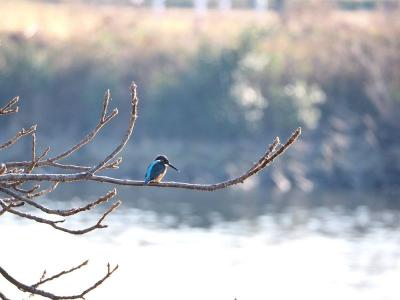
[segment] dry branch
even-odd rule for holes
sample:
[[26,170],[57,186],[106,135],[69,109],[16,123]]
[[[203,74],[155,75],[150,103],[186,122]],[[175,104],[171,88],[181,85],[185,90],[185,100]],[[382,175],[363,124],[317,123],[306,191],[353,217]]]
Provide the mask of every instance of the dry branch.
[[218,183],[212,184],[196,184],[180,182],[170,182],[152,183],[146,186],[143,181],[126,179],[120,179],[106,176],[94,175],[82,172],[83,173],[61,174],[10,174],[0,175],[0,182],[5,181],[23,180],[26,181],[43,181],[64,182],[87,181],[93,181],[113,184],[117,185],[136,186],[136,187],[145,186],[169,188],[178,188],[202,191],[213,191],[226,188],[233,185],[244,182],[244,181],[262,170],[274,161],[277,157],[281,155],[297,140],[301,133],[301,128],[297,128],[284,144],[278,147],[279,140],[274,142],[269,148],[267,152],[245,173],[238,177]]
[[32,125],[30,128],[26,129],[22,129],[18,132],[10,139],[2,144],[0,144],[0,150],[7,148],[11,146],[17,142],[18,140],[24,136],[31,134],[36,131],[36,129],[37,125]]
[[47,282],[54,280],[60,277],[69,273],[71,273],[87,265],[89,261],[87,260],[85,261],[79,265],[72,268],[71,269],[62,271],[52,276],[46,278],[46,270],[44,271],[42,276],[40,280],[35,284],[30,287],[36,288],[40,285],[42,285]]
[[26,194],[30,194],[34,192],[41,187],[39,186],[41,185],[36,185],[34,186],[29,189],[25,189],[18,187],[17,186],[13,187],[13,189],[21,193]]
[[0,166],[0,175],[4,174],[7,170],[7,166],[3,163],[1,163]]
[[92,141],[101,129],[118,114],[118,110],[115,108],[111,113],[111,114],[106,117],[108,105],[109,101],[110,101],[109,90],[108,91],[108,97],[105,97],[103,105],[103,110],[102,110],[100,119],[98,123],[95,128],[78,143],[69,149],[62,153],[56,156],[49,159],[48,162],[55,162],[65,158],[77,151],[85,145]]
[[136,84],[132,82],[131,87],[130,85],[131,95],[131,111],[129,123],[127,131],[120,144],[116,147],[112,153],[111,153],[102,161],[96,166],[89,171],[89,174],[93,174],[102,168],[111,160],[117,156],[123,149],[125,147],[131,136],[134,128],[137,117],[137,109],[138,101],[137,92],[137,88]]
[[[120,200],[113,202],[98,219],[94,225],[85,228],[71,229],[61,226],[65,219],[53,220],[46,217],[52,215],[68,218],[82,212],[92,210],[95,206],[103,205],[116,195],[116,188],[101,197],[83,206],[66,209],[55,209],[38,202],[38,198],[52,192],[62,183],[82,181],[139,187],[177,188],[201,191],[213,191],[226,188],[241,183],[264,169],[287,150],[297,140],[301,133],[301,128],[296,129],[286,142],[282,145],[277,137],[259,160],[240,176],[219,183],[209,184],[197,184],[181,182],[170,182],[152,183],[146,186],[142,180],[122,179],[99,175],[102,170],[118,168],[122,161],[122,157],[116,158],[125,147],[132,135],[137,118],[138,104],[137,85],[132,82],[130,89],[130,115],[125,135],[111,153],[95,165],[84,165],[66,164],[59,162],[70,156],[92,141],[104,126],[108,124],[118,113],[118,109],[114,108],[111,112],[108,112],[111,96],[110,91],[106,90],[99,119],[95,127],[77,143],[61,153],[48,158],[49,146],[39,155],[37,149],[36,124],[28,129],[23,129],[6,142],[0,145],[0,150],[11,147],[23,136],[31,135],[32,139],[30,160],[0,163],[0,195],[5,195],[9,198],[0,198],[0,216],[9,213],[21,218],[48,225],[57,230],[76,235],[81,235],[108,226],[103,224],[104,219],[122,204]],[[72,273],[86,265],[87,261],[75,267],[46,278],[44,272],[40,281],[33,285],[26,285],[16,280],[0,267],[0,274],[21,291],[51,299],[83,299],[85,295],[103,283],[118,267],[112,269],[107,265],[107,273],[98,281],[78,295],[68,296],[59,296],[37,288],[49,281],[55,280],[68,273]],[[18,112],[18,96],[7,103],[0,111],[0,116]],[[63,170],[64,173],[48,173],[48,168]],[[21,211],[20,206],[27,206],[32,210],[28,213]],[[47,188],[40,189],[39,182],[44,182]],[[39,217],[35,215],[36,210],[46,216]],[[10,300],[5,296],[0,292],[0,299]],[[27,187],[21,185],[30,183],[35,185]],[[42,172],[37,174],[37,168],[41,168]]]
[[[27,197],[29,199],[31,199],[43,196],[48,194],[52,192],[58,187],[59,183],[60,182],[55,182],[51,184],[51,186],[46,189],[43,189],[33,194],[33,192],[37,190],[38,189],[36,189],[29,191],[28,190]],[[34,187],[40,188],[39,184]]]
[[60,210],[50,209],[46,207],[19,194],[9,189],[0,186],[0,191],[11,196],[15,199],[22,202],[26,203],[48,214],[52,214],[60,216],[71,216],[79,213],[85,211],[89,210],[100,204],[106,202],[117,194],[116,190],[115,188],[102,197],[84,206],[78,208],[74,208],[65,210]]
[[1,291],[0,294],[0,299],[3,300],[11,300],[5,296]]
[[5,213],[9,211],[12,207],[16,207],[16,204],[12,203],[11,203],[7,205],[5,204],[2,199],[0,199],[0,203],[4,203],[4,205],[5,206],[1,205],[2,206],[2,210],[0,210],[0,216],[1,216]]
[[[23,283],[19,281],[6,272],[1,266],[0,268],[0,274],[8,281],[15,286],[21,291],[41,296],[46,298],[55,300],[70,299],[83,299],[88,293],[96,288],[100,285],[107,279],[118,269],[118,265],[111,269],[109,264],[107,264],[107,272],[103,277],[86,289],[79,294],[72,295],[68,296],[61,296],[41,290],[36,287],[41,284],[40,282],[34,285],[30,286]],[[51,280],[56,279],[65,274],[70,273],[80,268],[85,265],[86,265],[87,261],[86,262],[70,270],[62,272],[54,276]]]
[[[102,224],[102,223],[106,216],[112,212],[120,206],[121,201],[115,202],[99,219],[94,225],[81,229],[76,229],[76,230],[63,227],[58,225],[59,223],[63,223],[66,219],[56,220],[52,220],[40,217],[11,208],[10,205],[6,205],[1,199],[0,201],[0,205],[4,211],[10,213],[19,217],[31,220],[39,223],[46,224],[54,228],[54,229],[75,235],[82,235],[92,231],[96,229],[101,229],[109,226]],[[86,206],[82,208],[74,209],[75,210],[73,214],[79,213],[79,212],[84,210],[88,210],[95,206],[95,205],[89,208]]]
[[19,108],[16,104],[18,103],[19,99],[18,95],[17,97],[15,97],[11,100],[2,108],[0,108],[0,115],[4,115],[8,114],[17,113],[19,109]]

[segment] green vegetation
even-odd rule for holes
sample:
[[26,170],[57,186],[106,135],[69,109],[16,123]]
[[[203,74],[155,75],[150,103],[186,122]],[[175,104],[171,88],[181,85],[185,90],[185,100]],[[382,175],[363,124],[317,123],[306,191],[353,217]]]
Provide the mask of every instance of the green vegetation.
[[[341,13],[327,9],[321,12],[291,11],[282,19],[272,13],[258,18],[251,12],[213,13],[199,20],[189,11],[168,11],[165,15],[157,16],[148,11],[121,7],[102,8],[75,4],[34,4],[5,2],[0,5],[0,10],[13,12],[0,21],[0,98],[5,100],[17,94],[24,98],[21,122],[28,124],[39,119],[42,134],[50,139],[59,129],[74,140],[96,122],[98,105],[106,88],[112,89],[114,101],[126,101],[128,83],[133,79],[138,82],[142,101],[136,139],[143,157],[153,147],[156,155],[162,145],[164,151],[181,158],[183,167],[191,163],[188,148],[201,144],[200,149],[190,149],[208,164],[211,155],[217,161],[228,164],[229,158],[236,157],[240,161],[253,157],[249,152],[260,151],[266,140],[275,135],[284,136],[297,126],[304,126],[303,144],[291,154],[290,163],[273,167],[296,186],[307,190],[311,179],[321,186],[356,187],[376,187],[395,186],[400,174],[399,141],[392,138],[399,131],[400,83],[400,19],[396,13],[383,16],[379,13]],[[227,176],[229,167],[223,166],[214,175],[218,178]],[[141,175],[142,169],[133,167],[129,172]],[[0,125],[10,127],[16,126],[8,119]],[[116,129],[124,126],[122,117],[116,124]],[[202,174],[186,172],[193,178]],[[108,139],[116,133],[108,130]]]

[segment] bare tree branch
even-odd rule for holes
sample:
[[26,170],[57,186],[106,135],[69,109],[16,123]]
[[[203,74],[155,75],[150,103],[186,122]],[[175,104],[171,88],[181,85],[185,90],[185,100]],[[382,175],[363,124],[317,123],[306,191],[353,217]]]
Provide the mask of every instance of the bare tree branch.
[[111,94],[109,89],[107,89],[104,96],[103,107],[100,119],[100,122],[105,122],[107,112],[109,103],[111,99]]
[[37,125],[32,125],[31,127],[27,129],[23,129],[16,133],[15,136],[6,142],[2,144],[0,144],[0,150],[11,146],[17,142],[21,137],[28,135],[32,133],[37,130],[36,129]]
[[96,166],[89,171],[90,174],[93,174],[102,168],[111,160],[119,154],[125,146],[130,138],[132,134],[133,130],[137,117],[137,107],[138,103],[137,90],[137,86],[133,81],[130,88],[131,92],[131,111],[129,123],[127,131],[125,135],[120,144],[116,147],[112,153],[108,155],[105,159]]
[[39,186],[41,185],[36,185],[34,186],[29,189],[25,189],[15,186],[16,187],[12,187],[17,191],[21,193],[28,194],[30,194],[34,192],[41,187]]
[[0,165],[0,175],[4,174],[7,170],[7,168],[6,164],[2,163]]
[[226,188],[233,185],[244,182],[245,180],[259,172],[273,162],[277,157],[281,155],[297,140],[301,133],[301,128],[297,128],[292,134],[288,140],[279,148],[273,142],[272,152],[269,150],[261,157],[257,163],[253,165],[250,169],[239,177],[218,183],[212,184],[197,184],[178,182],[170,182],[152,183],[148,185],[145,185],[143,181],[124,179],[119,179],[106,176],[93,175],[86,173],[62,174],[10,174],[0,175],[0,182],[5,181],[23,180],[26,181],[52,181],[63,182],[86,181],[92,181],[109,183],[119,185],[134,186],[138,187],[142,186],[147,186],[169,188],[178,188],[205,191],[213,191]]
[[90,260],[86,260],[79,265],[72,268],[71,269],[62,271],[52,276],[45,278],[46,274],[46,269],[44,272],[40,281],[30,287],[36,288],[41,285],[45,283],[59,278],[60,277],[69,273],[71,273],[87,265],[89,261]]
[[[34,191],[38,189],[33,190],[28,193],[27,198],[31,199],[43,196],[44,195],[48,194],[52,192],[58,187],[59,183],[60,182],[55,182],[51,184],[51,186],[46,189],[42,189],[42,190],[37,192],[33,194]],[[38,185],[34,186],[40,188],[40,186]]]
[[[266,158],[268,158],[274,151],[275,153],[276,148],[280,145],[280,141],[279,137],[276,137],[272,144],[270,144],[265,154],[260,158],[258,162],[253,165],[248,171],[248,173],[252,171],[258,167],[262,165]],[[299,128],[297,129],[301,131],[301,129]],[[294,132],[292,135],[292,137],[294,133],[295,134]]]
[[0,299],[3,300],[11,300],[5,296],[1,291],[0,294]]
[[[15,207],[17,206],[13,203],[10,203],[10,204],[2,206],[2,210],[0,210],[0,215],[1,217],[4,213],[9,211],[9,209],[13,208],[11,207]],[[0,202],[2,201],[0,198]]]
[[36,134],[34,131],[32,134],[32,166],[36,160]]
[[93,225],[86,228],[80,229],[75,230],[66,228],[58,225],[58,223],[62,223],[65,221],[64,219],[55,221],[43,218],[19,211],[11,208],[7,205],[0,199],[0,205],[5,211],[20,217],[34,221],[39,223],[46,224],[52,227],[57,230],[59,230],[70,234],[77,235],[82,235],[92,231],[96,229],[101,229],[109,226],[102,223],[106,216],[112,212],[121,205],[121,201],[115,202],[101,217],[97,222],[97,223]]
[[[132,82],[130,89],[130,115],[126,132],[119,143],[110,154],[95,165],[89,165],[64,164],[59,161],[70,156],[92,141],[103,127],[109,123],[119,113],[116,107],[109,114],[108,109],[111,99],[111,95],[109,89],[105,93],[101,112],[97,125],[80,141],[63,152],[46,159],[51,147],[46,148],[42,153],[38,155],[38,144],[36,134],[36,124],[28,129],[23,129],[8,141],[0,145],[0,150],[11,147],[23,136],[31,135],[32,139],[30,160],[0,163],[0,195],[7,195],[7,198],[0,198],[0,216],[9,213],[21,218],[48,225],[57,230],[76,235],[81,235],[99,229],[107,227],[103,222],[107,216],[120,206],[121,200],[113,202],[98,219],[95,224],[85,228],[71,229],[61,226],[65,219],[53,220],[47,216],[54,215],[67,218],[85,211],[91,210],[97,206],[103,205],[115,196],[117,192],[115,188],[99,198],[80,207],[74,207],[67,209],[55,209],[38,202],[38,197],[51,193],[62,183],[84,181],[139,187],[177,188],[204,191],[213,191],[226,188],[244,182],[250,177],[260,172],[286,151],[297,140],[301,133],[301,128],[296,129],[283,146],[277,137],[259,160],[240,176],[222,182],[211,184],[197,184],[181,182],[166,182],[145,184],[142,180],[123,179],[97,175],[102,171],[108,169],[117,169],[122,162],[122,157],[117,157],[125,147],[132,135],[137,118],[138,104],[137,85]],[[79,265],[46,278],[46,272],[44,272],[41,279],[35,284],[30,286],[20,282],[8,274],[4,269],[0,267],[0,274],[8,281],[22,291],[50,299],[83,299],[85,295],[100,285],[117,269],[118,265],[112,269],[107,264],[107,273],[99,280],[79,294],[70,296],[59,296],[37,288],[49,281],[55,280],[67,274],[72,273],[86,265],[87,261]],[[0,116],[17,112],[19,98],[15,97],[0,109]],[[24,212],[18,207],[27,205],[32,211]],[[48,173],[49,168],[63,171],[65,173]],[[39,182],[44,182],[48,187],[40,190]],[[45,217],[35,216],[36,210],[44,213]],[[9,299],[0,292],[0,299],[10,300]],[[37,173],[37,168],[41,168],[41,173]],[[25,183],[29,187],[21,187]],[[33,187],[28,184],[35,184]]]
[[[75,170],[86,171],[93,169],[93,167],[80,166],[72,165],[65,165],[56,162],[61,160],[71,155],[87,144],[91,142],[102,128],[114,118],[118,113],[118,109],[114,108],[112,112],[107,116],[107,111],[109,103],[111,99],[110,91],[107,90],[104,98],[103,107],[99,121],[95,128],[79,142],[73,146],[69,149],[58,155],[41,162],[37,162],[37,166],[51,166],[60,168],[65,169]],[[11,162],[6,164],[8,168],[15,167],[24,167],[30,164],[28,163],[30,162],[25,161],[21,162]],[[115,164],[111,166],[104,166],[100,169],[111,168],[115,168]],[[129,139],[130,135],[127,138]]]
[[48,162],[55,162],[59,160],[63,159],[69,156],[78,150],[82,147],[90,142],[94,139],[97,134],[102,128],[105,125],[115,117],[118,113],[118,109],[115,108],[111,113],[110,115],[106,116],[107,112],[108,104],[110,100],[110,94],[109,90],[107,90],[103,105],[103,108],[99,122],[95,128],[85,137],[78,143],[69,149],[62,153],[54,157],[49,159]]
[[65,210],[58,210],[50,209],[37,203],[37,202],[31,200],[9,189],[0,186],[0,191],[13,197],[17,200],[21,201],[30,205],[48,214],[52,214],[60,216],[69,216],[77,214],[83,211],[89,210],[100,204],[106,202],[117,194],[115,187],[111,192],[110,190],[105,196],[101,197],[95,201],[88,204],[82,207]]
[[[85,295],[86,295],[93,290],[99,286],[107,279],[118,269],[118,265],[111,269],[109,264],[107,264],[107,272],[103,277],[88,288],[83,291],[79,294],[67,296],[61,296],[38,289],[34,286],[29,286],[19,281],[13,277],[9,274],[0,266],[0,274],[8,281],[22,291],[54,300],[73,299],[84,299]],[[59,277],[67,273],[73,272],[83,266],[83,264],[73,269],[68,271],[64,271],[64,274],[59,273],[57,277],[53,278],[54,279]]]
[[109,263],[107,265],[107,272],[104,277],[99,280],[94,284],[90,287],[84,291],[79,295],[76,296],[76,298],[70,298],[73,299],[78,299],[82,298],[83,299],[86,294],[87,294],[98,287],[99,286],[107,279],[117,270],[119,266],[117,265],[113,268],[111,270],[111,267]]
[[15,97],[11,100],[2,108],[0,108],[0,115],[4,115],[8,114],[17,113],[19,109],[19,107],[15,105],[18,103],[19,99],[18,95],[17,97]]

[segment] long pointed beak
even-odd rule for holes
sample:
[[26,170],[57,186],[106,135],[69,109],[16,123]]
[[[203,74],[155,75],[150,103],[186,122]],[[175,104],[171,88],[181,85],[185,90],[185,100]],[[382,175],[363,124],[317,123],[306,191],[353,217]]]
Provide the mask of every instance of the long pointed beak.
[[178,172],[180,171],[176,168],[176,167],[169,163],[168,165],[172,168]]

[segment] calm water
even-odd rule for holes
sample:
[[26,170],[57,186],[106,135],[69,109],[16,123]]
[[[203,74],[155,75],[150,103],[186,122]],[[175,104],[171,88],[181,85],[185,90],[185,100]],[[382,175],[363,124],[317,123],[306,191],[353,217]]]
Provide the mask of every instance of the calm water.
[[[180,214],[158,209],[145,209],[145,200],[141,199],[142,207],[127,203],[105,221],[110,227],[85,236],[72,236],[52,230],[43,225],[30,223],[8,216],[0,217],[1,251],[0,264],[22,281],[33,283],[39,279],[44,268],[51,274],[90,258],[89,267],[65,278],[58,284],[49,284],[47,288],[60,294],[77,291],[95,281],[105,270],[106,263],[119,264],[120,268],[105,285],[89,295],[86,299],[194,300],[227,299],[231,300],[286,299],[328,300],[347,299],[357,300],[400,299],[400,212],[389,205],[374,205],[366,200],[360,202],[352,196],[353,205],[343,205],[344,196],[333,205],[327,200],[332,194],[318,204],[298,200],[294,203],[281,202],[262,205],[256,200],[242,207],[242,214],[223,213],[217,209],[205,211],[203,215],[196,215],[196,208],[186,206]],[[95,220],[96,214],[87,214],[68,222],[69,227],[91,225]],[[13,299],[25,299],[13,288],[0,278],[0,290]],[[53,207],[67,205],[52,202]]]

